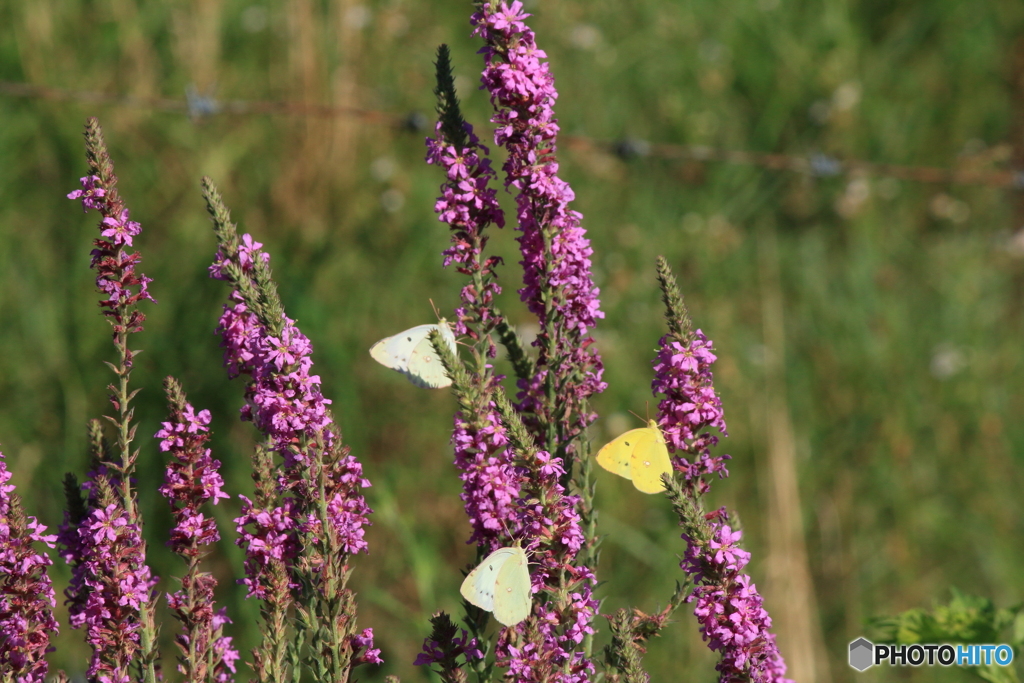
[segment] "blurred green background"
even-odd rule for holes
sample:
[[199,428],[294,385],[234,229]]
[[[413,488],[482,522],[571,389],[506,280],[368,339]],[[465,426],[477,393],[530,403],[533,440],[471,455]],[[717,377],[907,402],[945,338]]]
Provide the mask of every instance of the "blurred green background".
[[[215,248],[197,184],[204,173],[217,181],[239,225],[267,246],[288,312],[314,342],[316,367],[346,437],[372,481],[370,553],[355,562],[360,625],[373,627],[387,664],[358,672],[361,680],[428,678],[411,665],[435,609],[458,613],[459,570],[473,559],[448,440],[454,401],[445,391],[422,391],[371,361],[366,350],[378,338],[434,319],[428,297],[445,313],[455,306],[463,278],[439,266],[448,235],[431,210],[442,176],[423,162],[425,132],[400,125],[411,111],[431,117],[434,51],[440,42],[450,43],[465,113],[488,140],[489,103],[477,87],[481,61],[468,27],[469,3],[398,0],[178,0],[0,0],[0,80],[138,98],[126,103],[0,96],[0,442],[30,513],[55,526],[61,519],[60,474],[85,470],[85,421],[104,412],[112,349],[87,265],[96,219],[65,198],[86,169],[80,133],[87,115],[101,120],[131,214],[145,229],[137,242],[159,306],[150,306],[136,373],[142,501],[155,572],[167,579],[183,571],[163,546],[169,515],[155,491],[162,467],[153,435],[165,411],[159,383],[168,373],[180,377],[193,404],[213,412],[214,449],[233,493],[249,492],[250,425],[237,422],[243,384],[227,381],[213,329],[228,290],[205,273]],[[709,505],[725,505],[742,516],[754,580],[765,595],[793,674],[805,681],[854,681],[845,645],[867,632],[866,619],[947,599],[950,585],[1008,606],[1022,599],[1021,491],[1024,486],[1024,196],[1011,190],[847,174],[826,178],[739,165],[618,156],[594,146],[563,144],[559,159],[595,248],[593,263],[606,317],[596,333],[610,389],[594,401],[601,417],[590,433],[597,446],[630,426],[650,401],[651,357],[663,328],[653,260],[663,253],[674,267],[696,323],[717,345],[716,382],[728,419],[732,477],[714,484]],[[1024,168],[1024,6],[1016,0],[876,0],[534,1],[526,5],[559,87],[558,115],[564,133],[608,141],[622,139],[980,170]],[[630,604],[650,612],[669,599],[683,546],[667,502],[598,470],[603,552],[599,574],[604,613]],[[223,100],[274,100],[374,110],[391,117],[224,113],[197,119],[145,105],[139,98],[183,99],[189,87]],[[686,606],[645,658],[654,680],[714,680],[714,663]],[[216,510],[225,539],[212,563],[241,648],[252,647],[256,606],[241,599],[230,500]],[[493,250],[505,256],[503,308],[528,334],[530,319],[517,300],[518,260],[512,227],[493,236]],[[64,627],[51,665],[79,673],[87,655],[79,633]],[[964,670],[872,670],[872,680],[969,680]],[[52,575],[62,590],[68,572],[58,563]]]

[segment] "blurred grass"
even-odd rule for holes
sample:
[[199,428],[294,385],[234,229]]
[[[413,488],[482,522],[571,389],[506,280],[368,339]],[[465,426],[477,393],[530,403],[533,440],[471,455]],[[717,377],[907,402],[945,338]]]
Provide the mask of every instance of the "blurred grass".
[[[750,568],[773,613],[787,608],[767,580],[769,545],[765,353],[757,234],[775,234],[786,337],[782,373],[792,423],[810,568],[832,681],[852,680],[845,644],[866,632],[865,619],[945,599],[950,584],[1006,605],[1021,600],[1021,476],[1024,452],[1023,198],[1012,192],[871,178],[814,178],[718,164],[702,165],[562,149],[562,175],[571,182],[595,248],[594,267],[607,317],[597,332],[610,389],[598,399],[597,443],[629,426],[650,399],[650,357],[663,326],[652,265],[660,253],[674,265],[695,322],[717,343],[716,381],[730,425],[731,478],[715,484],[711,503],[739,510],[754,558]],[[213,330],[226,290],[205,275],[215,247],[197,187],[202,174],[214,177],[241,227],[267,245],[287,309],[315,344],[315,362],[347,440],[373,480],[370,555],[356,560],[361,624],[374,627],[387,664],[360,679],[425,678],[410,665],[436,608],[458,613],[459,569],[473,558],[447,441],[453,402],[446,393],[420,391],[370,361],[366,350],[378,337],[433,319],[428,296],[445,312],[454,306],[462,279],[439,268],[447,235],[431,211],[441,177],[423,162],[422,133],[340,117],[215,116],[195,122],[181,115],[124,106],[0,98],[0,441],[31,512],[53,526],[61,520],[60,472],[84,469],[86,420],[105,410],[109,332],[96,307],[87,257],[96,222],[64,198],[84,169],[80,131],[87,115],[100,117],[131,213],[145,228],[137,242],[160,305],[151,307],[135,376],[143,455],[139,472],[154,568],[165,579],[182,571],[162,546],[168,516],[154,490],[162,468],[153,443],[145,444],[165,412],[158,381],[169,373],[181,378],[193,404],[214,412],[214,448],[233,492],[246,492],[250,426],[236,422],[243,386],[225,379]],[[527,4],[561,92],[557,113],[565,133],[803,154],[821,152],[893,163],[994,167],[1024,158],[1024,6],[1017,2],[739,0],[733,3],[592,0]],[[489,104],[476,87],[480,61],[468,32],[469,3],[195,0],[174,3],[127,0],[0,0],[0,79],[139,96],[180,98],[189,85],[224,99],[278,99],[405,112],[432,112],[432,59],[438,42],[451,43],[463,108],[486,139]],[[629,604],[651,611],[670,596],[683,546],[666,503],[599,471],[605,545],[600,569],[604,612]],[[645,659],[655,680],[712,680],[714,663],[685,607]],[[242,565],[231,532],[234,502],[217,509],[226,539],[214,563],[241,647],[251,647],[256,610],[231,583]],[[508,263],[501,307],[521,324],[530,320],[518,303],[515,235],[509,228],[491,242]],[[86,659],[79,633],[64,629],[51,663],[74,673]],[[967,680],[960,670],[882,670],[876,680]]]

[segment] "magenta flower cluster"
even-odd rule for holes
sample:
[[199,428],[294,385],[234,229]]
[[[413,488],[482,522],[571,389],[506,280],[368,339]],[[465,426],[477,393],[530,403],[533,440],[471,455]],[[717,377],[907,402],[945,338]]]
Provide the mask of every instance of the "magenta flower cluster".
[[560,596],[535,607],[533,618],[503,632],[496,649],[497,661],[506,667],[512,679],[525,683],[537,682],[580,683],[587,681],[595,668],[579,648],[585,637],[595,631],[591,625],[599,604],[592,594],[597,580],[589,566],[575,566],[575,560],[586,540],[580,525],[579,496],[567,495],[559,480],[566,473],[561,460],[540,450],[528,459],[529,474],[524,479],[525,496],[535,501],[522,508],[519,521],[526,544],[533,549],[530,571],[535,594],[542,591],[550,596]]
[[461,292],[462,306],[456,310],[456,334],[475,336],[474,325],[485,326],[493,322],[492,303],[501,290],[495,279],[494,267],[501,261],[497,256],[482,260],[482,252],[488,241],[484,231],[489,224],[504,227],[504,215],[498,204],[495,190],[488,186],[496,174],[487,156],[489,150],[480,143],[470,124],[463,124],[468,143],[461,148],[445,138],[439,121],[434,138],[427,138],[427,163],[440,166],[446,174],[446,181],[442,186],[442,194],[434,205],[440,221],[448,224],[452,232],[451,245],[443,252],[445,268],[454,263],[460,273],[473,276],[473,281],[465,286]]
[[[283,506],[270,509],[260,508],[244,495],[238,495],[242,502],[241,515],[234,520],[239,538],[235,543],[245,549],[245,577],[238,582],[247,587],[247,597],[254,597],[263,600],[267,599],[274,582],[273,567],[278,566],[291,567],[299,555],[301,547],[295,532],[295,501],[287,498]],[[288,588],[297,589],[297,585],[290,583]]]
[[652,383],[653,393],[665,395],[659,403],[659,425],[672,452],[675,468],[683,473],[688,481],[697,485],[700,493],[707,492],[708,485],[703,476],[717,473],[722,479],[729,474],[725,464],[731,457],[727,455],[711,456],[709,449],[718,443],[718,437],[705,430],[715,428],[724,436],[728,436],[720,398],[714,391],[711,366],[717,358],[712,351],[712,342],[698,329],[686,345],[671,335],[662,336],[654,363],[655,377]]
[[331,423],[326,408],[331,402],[320,393],[320,377],[310,373],[312,345],[290,319],[285,318],[283,330],[279,336],[272,336],[236,295],[232,295],[233,305],[226,306],[218,327],[225,349],[225,363],[232,375],[249,374],[253,379],[246,389],[247,404],[242,410],[242,419],[253,422],[260,431],[272,439],[275,450],[284,455],[290,467],[307,461],[309,454],[295,447],[299,436],[315,437]]
[[213,667],[211,679],[219,683],[227,683],[233,679],[239,654],[232,646],[232,638],[223,635],[223,626],[230,622],[225,608],[214,610],[214,590],[218,581],[210,574],[198,570],[203,546],[216,542],[220,537],[214,520],[200,512],[201,506],[207,502],[214,504],[229,497],[222,489],[224,484],[219,472],[220,462],[212,459],[210,449],[206,447],[210,414],[207,409],[197,413],[182,395],[176,396],[177,384],[168,379],[172,419],[162,423],[162,428],[154,436],[160,440],[160,450],[172,456],[165,473],[165,481],[159,492],[171,502],[174,520],[168,545],[189,562],[188,570],[181,580],[181,589],[167,595],[168,603],[185,630],[174,639],[182,652],[178,669],[191,680],[207,679],[207,668],[211,662]]
[[[273,568],[292,569],[304,543],[332,534],[335,544],[345,555],[368,551],[364,532],[371,512],[360,490],[371,485],[363,475],[361,462],[347,452],[328,462],[321,457],[339,447],[327,406],[331,403],[321,393],[319,376],[312,373],[312,344],[283,312],[279,333],[273,335],[245,303],[238,289],[231,294],[231,304],[225,305],[218,329],[225,352],[225,364],[232,376],[247,374],[252,378],[246,388],[247,405],[242,409],[242,419],[252,421],[283,459],[283,468],[276,476],[281,505],[264,509],[243,496],[242,515],[235,520],[239,534],[238,544],[246,550],[246,578],[241,581],[249,588],[249,596],[264,598],[299,588],[293,581],[286,587],[277,585],[281,577]],[[258,263],[269,264],[269,255],[261,250],[262,245],[245,234],[230,260],[246,276],[250,276]],[[353,665],[365,662],[380,663],[379,650],[374,648],[371,628],[350,636]],[[228,279],[224,271],[229,258],[221,249],[209,271],[213,278]],[[321,490],[310,484],[304,472],[313,466],[324,467]],[[321,495],[326,503],[326,520],[310,512],[318,507]]]
[[220,462],[211,458],[209,449],[205,447],[210,419],[209,410],[203,410],[196,414],[192,406],[186,403],[182,412],[174,417],[179,419],[162,423],[162,429],[155,434],[155,438],[160,439],[160,450],[171,454],[173,458],[167,466],[164,484],[158,491],[172,503],[175,523],[170,533],[169,545],[175,553],[190,557],[199,552],[199,547],[216,542],[220,537],[214,520],[198,510],[207,501],[214,503],[231,497],[222,490],[224,483],[219,471]]
[[[510,5],[481,3],[471,19],[475,34],[483,37],[485,65],[481,80],[496,111],[491,120],[496,126],[495,141],[509,152],[504,167],[506,188],[516,190],[517,219],[525,285],[519,295],[540,321],[541,334],[534,343],[542,349],[534,378],[519,379],[519,407],[528,423],[537,431],[540,423],[553,420],[554,407],[546,405],[545,386],[555,380],[561,385],[560,399],[581,408],[589,397],[604,390],[602,362],[588,334],[603,315],[591,272],[592,249],[580,222],[582,215],[568,206],[575,196],[569,184],[558,177],[555,140],[559,129],[553,108],[558,95],[543,51],[537,47],[534,33],[526,26],[522,3],[517,0]],[[597,417],[592,413],[569,409],[565,414],[576,414],[575,424],[565,424],[566,444]],[[539,423],[530,416],[544,416]]]
[[731,530],[724,509],[712,514],[716,517],[711,523],[713,536],[706,546],[685,535],[688,545],[681,567],[692,576],[696,585],[688,600],[696,602],[695,614],[700,624],[703,638],[712,650],[720,653],[721,657],[717,667],[720,682],[793,683],[785,678],[786,666],[775,642],[775,635],[769,632],[772,621],[750,576],[741,572],[750,559],[750,553],[737,546],[743,532]]
[[[77,523],[66,516],[57,536],[61,555],[72,568],[72,576],[65,593],[69,607],[69,621],[72,628],[86,628],[86,640],[94,649],[88,672],[89,676],[108,676],[115,680],[127,675],[128,664],[138,650],[141,609],[149,602],[158,579],[152,575],[145,561],[140,529],[129,521],[127,513],[118,504],[96,505],[92,495],[86,516]],[[102,467],[89,473],[89,480],[82,487],[91,493],[95,493],[99,477],[108,477],[106,467]]]
[[53,563],[45,552],[37,552],[32,545],[40,542],[52,549],[57,536],[44,534],[47,528],[32,517],[24,517],[16,500],[11,499],[16,486],[8,483],[12,477],[0,452],[0,671],[10,674],[20,683],[43,683],[48,670],[44,655],[53,649],[49,644],[51,636],[57,633],[58,625],[52,614],[56,605],[55,594],[46,568]]
[[364,664],[382,664],[383,660],[380,655],[381,650],[374,647],[374,636],[372,628],[365,628],[359,633],[352,636],[349,642],[352,650],[355,654],[352,663],[352,667]]
[[96,286],[109,297],[101,302],[106,314],[115,318],[115,332],[123,325],[128,332],[140,331],[143,315],[133,310],[127,319],[123,318],[125,309],[144,299],[156,302],[149,293],[147,288],[152,279],[134,271],[142,257],[136,252],[125,252],[124,247],[132,247],[132,238],[141,232],[140,224],[129,219],[129,211],[115,193],[104,190],[98,176],[87,176],[80,179],[83,188],[69,193],[67,198],[81,200],[84,211],[95,209],[104,215],[101,224],[101,239],[94,240],[91,267],[98,271]]
[[[502,2],[494,13],[488,13],[488,3],[471,17],[475,35],[480,35],[485,42],[482,81],[496,110],[492,123],[496,124],[495,143],[506,147],[510,154],[504,166],[506,187],[517,188],[517,217],[522,235],[519,239],[525,273],[521,297],[544,324],[550,321],[541,293],[555,288],[561,293],[554,310],[566,327],[584,335],[603,317],[597,298],[598,291],[590,275],[591,247],[580,224],[581,214],[568,208],[575,195],[569,185],[558,177],[555,141],[559,128],[554,115],[554,104],[558,94],[543,51],[537,47],[534,33],[523,23],[530,15],[522,11],[523,4],[517,0],[510,6]],[[552,231],[550,255],[545,247],[544,230]]]
[[473,531],[468,543],[475,543],[490,551],[499,548],[506,529],[515,534],[518,529],[516,512],[522,478],[522,474],[513,464],[513,454],[508,443],[508,439],[492,400],[488,410],[469,421],[462,412],[456,412],[452,441],[455,449],[455,464],[461,472],[460,477],[463,482],[462,500]]

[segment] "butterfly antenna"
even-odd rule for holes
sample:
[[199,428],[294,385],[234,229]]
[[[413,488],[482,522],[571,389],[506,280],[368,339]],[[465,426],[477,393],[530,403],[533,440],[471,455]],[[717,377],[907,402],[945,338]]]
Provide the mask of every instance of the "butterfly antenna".
[[504,529],[510,540],[514,540],[514,537],[504,519],[500,519],[501,523]]
[[644,418],[642,418],[637,414],[631,410],[628,411],[628,412],[646,424],[648,420],[644,420]]
[[[516,539],[503,518],[501,522],[504,529],[509,538],[513,543],[522,547],[522,539]],[[528,548],[524,548],[524,551],[527,555],[529,559],[534,553],[534,551]]]
[[432,300],[428,298],[428,302],[429,301],[434,312],[439,321],[441,318],[440,314],[438,309]]

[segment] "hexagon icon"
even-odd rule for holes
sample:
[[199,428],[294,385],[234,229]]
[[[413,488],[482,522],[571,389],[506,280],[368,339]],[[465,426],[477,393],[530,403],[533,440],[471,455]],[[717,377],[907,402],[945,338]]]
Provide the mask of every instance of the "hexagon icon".
[[873,665],[873,643],[862,637],[849,644],[849,665],[860,672],[864,671]]

